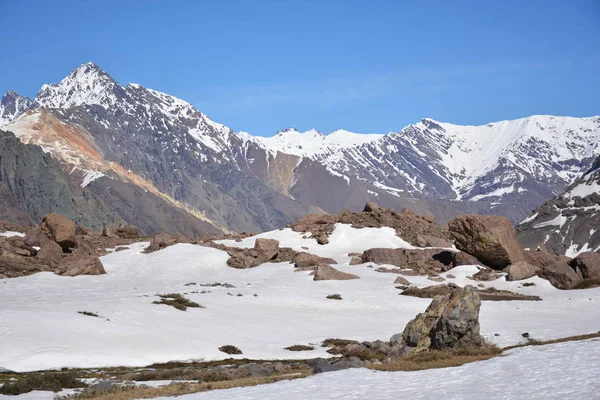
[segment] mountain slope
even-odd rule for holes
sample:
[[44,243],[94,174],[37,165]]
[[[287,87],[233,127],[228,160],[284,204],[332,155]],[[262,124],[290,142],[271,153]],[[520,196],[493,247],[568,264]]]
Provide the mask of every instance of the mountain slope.
[[212,121],[189,104],[177,98],[134,84],[122,87],[92,62],[77,68],[59,83],[43,86],[33,102],[29,111],[6,125],[5,129],[15,132],[23,141],[40,145],[64,162],[85,173],[97,176],[111,171],[122,180],[132,182],[166,199],[174,205],[222,229],[241,231],[258,231],[277,227],[317,209],[280,194],[240,168],[237,160],[245,141],[228,128]]
[[83,186],[105,175],[155,194],[174,207],[224,230],[259,231],[279,227],[310,212],[339,213],[346,209],[357,210],[367,201],[376,201],[389,208],[411,207],[421,214],[434,214],[442,223],[462,212],[502,214],[516,222],[522,220],[530,210],[560,192],[583,172],[599,149],[600,117],[582,118],[538,116],[477,126],[461,126],[424,119],[397,132],[365,135],[339,130],[325,136],[314,129],[303,133],[289,127],[270,138],[256,137],[244,132],[237,134],[227,127],[215,122],[183,100],[136,84],[122,86],[92,62],[75,69],[59,83],[43,86],[33,101],[11,92],[4,96],[0,123],[26,143],[38,144],[79,174]]
[[549,200],[535,210],[533,214],[521,222],[517,227],[519,241],[525,247],[535,248],[542,247],[555,254],[573,256],[586,251],[600,251],[600,157],[598,157],[587,172],[579,179],[571,185],[561,194]]

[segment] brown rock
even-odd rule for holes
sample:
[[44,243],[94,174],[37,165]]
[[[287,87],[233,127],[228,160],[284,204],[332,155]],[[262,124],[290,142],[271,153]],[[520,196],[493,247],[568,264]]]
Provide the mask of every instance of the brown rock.
[[50,237],[58,244],[62,247],[63,251],[67,251],[72,248],[76,247],[77,243],[75,235],[76,229],[75,224],[65,216],[51,212],[44,217],[40,225],[41,229],[50,233]]
[[411,286],[411,283],[405,278],[401,276],[399,276],[394,280],[394,284],[404,285],[407,286]]
[[328,265],[320,264],[315,267],[314,272],[314,281],[329,280],[346,280],[359,279],[360,277],[356,275],[342,272]]
[[375,210],[380,209],[380,206],[375,202],[367,202],[363,210],[363,212],[371,212]]
[[121,224],[114,232],[116,235],[122,238],[130,239],[134,239],[139,237],[139,232],[137,227],[133,225],[123,224]]
[[452,242],[446,239],[428,235],[423,235],[419,234],[416,238],[416,245],[420,247],[448,248],[452,248]]
[[362,258],[362,256],[352,256],[350,260],[349,265],[358,265],[363,263]]
[[43,230],[38,226],[33,228],[28,231],[23,239],[26,244],[30,246],[42,247],[46,243],[52,240],[48,237],[49,233]]
[[378,264],[388,264],[406,268],[410,268],[420,273],[429,273],[445,271],[451,268],[453,254],[449,251],[441,251],[437,249],[392,249],[376,248],[365,251],[362,256],[363,263],[370,262]]
[[174,244],[178,241],[169,233],[164,231],[161,231],[155,235],[151,241],[150,245],[144,250],[145,253],[149,253],[165,248]]
[[52,241],[48,241],[47,243],[42,246],[36,257],[41,261],[53,267],[58,266],[63,256],[63,251],[61,247],[56,243]]
[[107,274],[101,262],[98,257],[84,255],[67,257],[59,266],[59,274],[65,276],[92,275],[96,275]]
[[567,257],[563,256],[558,256],[552,255],[547,252],[538,250],[535,251],[531,250],[523,250],[524,260],[531,265],[540,269],[553,264],[560,262],[568,263],[571,259]]
[[478,281],[490,281],[499,279],[502,275],[501,273],[493,272],[492,270],[486,269],[480,269],[478,272],[471,276],[471,279]]
[[547,280],[554,286],[559,289],[571,289],[583,280],[581,272],[577,272],[567,264],[562,262],[558,262],[556,263],[545,267],[538,272],[538,276]]
[[592,252],[585,252],[580,254],[571,261],[570,266],[575,269],[578,269],[581,273],[584,279],[591,279],[600,278],[600,253]]
[[532,277],[536,275],[540,268],[536,266],[532,265],[525,261],[520,261],[508,267],[506,279],[509,281],[513,281],[527,279]]
[[272,239],[257,238],[255,241],[254,249],[261,253],[263,258],[265,258],[268,260],[272,260],[276,258],[279,250],[279,241]]
[[430,304],[425,312],[420,314],[407,324],[402,334],[394,335],[390,340],[393,350],[399,355],[432,349],[441,350],[455,348],[470,348],[482,346],[485,342],[480,334],[479,313],[481,301],[475,288],[468,286],[461,289],[454,289],[451,293],[444,296],[435,297]]
[[102,236],[105,237],[113,237],[113,232],[111,228],[107,226],[104,226],[102,232]]
[[476,257],[485,264],[495,269],[503,269],[511,264],[524,260],[524,256],[516,238],[516,234],[512,224],[506,217],[475,215],[460,215],[448,223],[449,230],[454,239],[457,248]]
[[296,268],[304,268],[311,267],[315,266],[319,264],[338,264],[335,260],[328,258],[323,258],[319,256],[313,254],[307,253],[301,252],[303,253],[298,253],[294,259],[294,263]]
[[471,255],[461,251],[458,251],[453,253],[453,257],[452,262],[453,267],[467,265],[482,265],[482,264],[476,257],[472,256]]

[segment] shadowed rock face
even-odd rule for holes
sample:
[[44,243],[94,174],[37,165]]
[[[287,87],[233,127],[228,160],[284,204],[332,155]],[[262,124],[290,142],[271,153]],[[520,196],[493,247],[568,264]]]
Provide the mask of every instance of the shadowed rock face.
[[417,351],[423,351],[431,349],[443,350],[451,348],[468,348],[480,346],[485,342],[480,334],[479,313],[481,302],[474,287],[467,287],[455,290],[449,295],[435,297],[425,312],[420,314],[407,324],[402,334],[394,335],[391,339],[391,343],[394,350],[398,355],[402,355]]
[[582,252],[589,251],[600,251],[600,157],[598,157],[587,172],[582,177],[572,184],[561,194],[547,201],[535,209],[532,215],[517,225],[518,239],[522,246],[533,250],[540,248],[553,254],[572,257]]

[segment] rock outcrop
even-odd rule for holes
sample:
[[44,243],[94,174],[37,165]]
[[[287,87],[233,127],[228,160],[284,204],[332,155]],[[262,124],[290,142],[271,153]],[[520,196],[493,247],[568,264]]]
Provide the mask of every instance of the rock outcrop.
[[522,251],[517,241],[515,231],[510,221],[504,217],[476,215],[472,214],[470,215],[461,215],[450,221],[448,225],[450,233],[455,240],[456,247],[465,252],[474,256],[484,264],[495,269],[504,269],[509,265],[523,260],[524,258]]
[[76,227],[74,223],[66,217],[62,215],[54,213],[50,213],[43,218],[40,227],[43,231],[47,232],[49,237],[59,245],[66,252],[77,246],[77,241],[75,235],[76,231]]
[[420,314],[407,324],[402,334],[394,335],[390,340],[394,353],[401,355],[419,351],[452,349],[461,348],[471,348],[483,345],[484,340],[480,333],[479,314],[481,302],[474,287],[467,287],[453,291],[450,295],[435,297],[430,304],[425,312]]
[[398,236],[416,246],[420,246],[424,243],[433,247],[451,247],[451,238],[447,230],[442,226],[436,223],[433,218],[418,216],[410,209],[404,209],[401,213],[393,210],[381,208],[375,203],[369,202],[365,207],[363,212],[345,212],[335,215],[309,215],[289,225],[294,231],[311,233],[311,237],[315,238],[319,244],[328,244],[328,236],[332,233],[336,223],[349,224],[354,228],[377,227],[388,227],[393,228]]

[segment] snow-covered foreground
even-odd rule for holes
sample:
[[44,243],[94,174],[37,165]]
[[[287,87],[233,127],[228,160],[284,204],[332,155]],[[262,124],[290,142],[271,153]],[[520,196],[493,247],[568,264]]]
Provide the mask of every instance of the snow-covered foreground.
[[393,400],[405,398],[410,399],[560,399],[597,399],[600,388],[597,372],[600,368],[600,340],[563,343],[515,349],[506,356],[468,364],[459,367],[407,372],[377,372],[366,369],[354,369],[318,375],[303,379],[258,386],[215,391],[181,396],[181,400],[255,399],[259,400],[282,399],[364,399]]
[[[363,340],[388,339],[391,335],[402,331],[407,322],[425,309],[431,300],[401,296],[393,283],[396,275],[376,272],[367,265],[348,266],[348,253],[375,247],[408,247],[389,227],[356,229],[338,224],[327,245],[323,246],[288,229],[259,235],[279,239],[282,245],[301,250],[304,245],[312,252],[347,264],[335,268],[359,275],[361,279],[346,281],[313,281],[308,272],[296,272],[291,264],[265,264],[253,269],[237,270],[226,266],[227,254],[220,250],[194,245],[180,244],[149,254],[141,254],[147,243],[135,244],[128,250],[113,253],[101,258],[108,274],[100,276],[61,277],[47,272],[24,277],[0,280],[0,367],[17,371],[26,371],[67,367],[138,366],[175,360],[212,360],[230,357],[217,349],[229,344],[239,347],[244,353],[241,357],[261,359],[308,358],[329,355],[319,346],[308,352],[289,352],[283,348],[295,344],[319,344],[324,338],[335,337]],[[533,338],[547,339],[600,331],[600,321],[596,318],[600,289],[573,291],[559,291],[540,279],[532,277],[533,287],[520,287],[522,283],[500,280],[485,285],[541,296],[543,301],[484,302],[481,311],[481,331],[488,339],[501,345],[513,344],[523,340],[521,334],[528,331]],[[157,293],[186,293],[186,297],[207,307],[189,308],[185,313],[169,306],[152,304]],[[461,285],[474,283],[466,278],[478,270],[475,266],[464,266],[449,271],[457,278],[448,280]],[[406,277],[420,287],[436,284],[425,277]],[[199,286],[215,282],[233,284],[235,288]],[[254,239],[250,238],[228,245],[252,246]],[[343,301],[327,300],[326,296],[335,293],[342,294]],[[97,312],[99,317],[84,316],[77,311]]]

